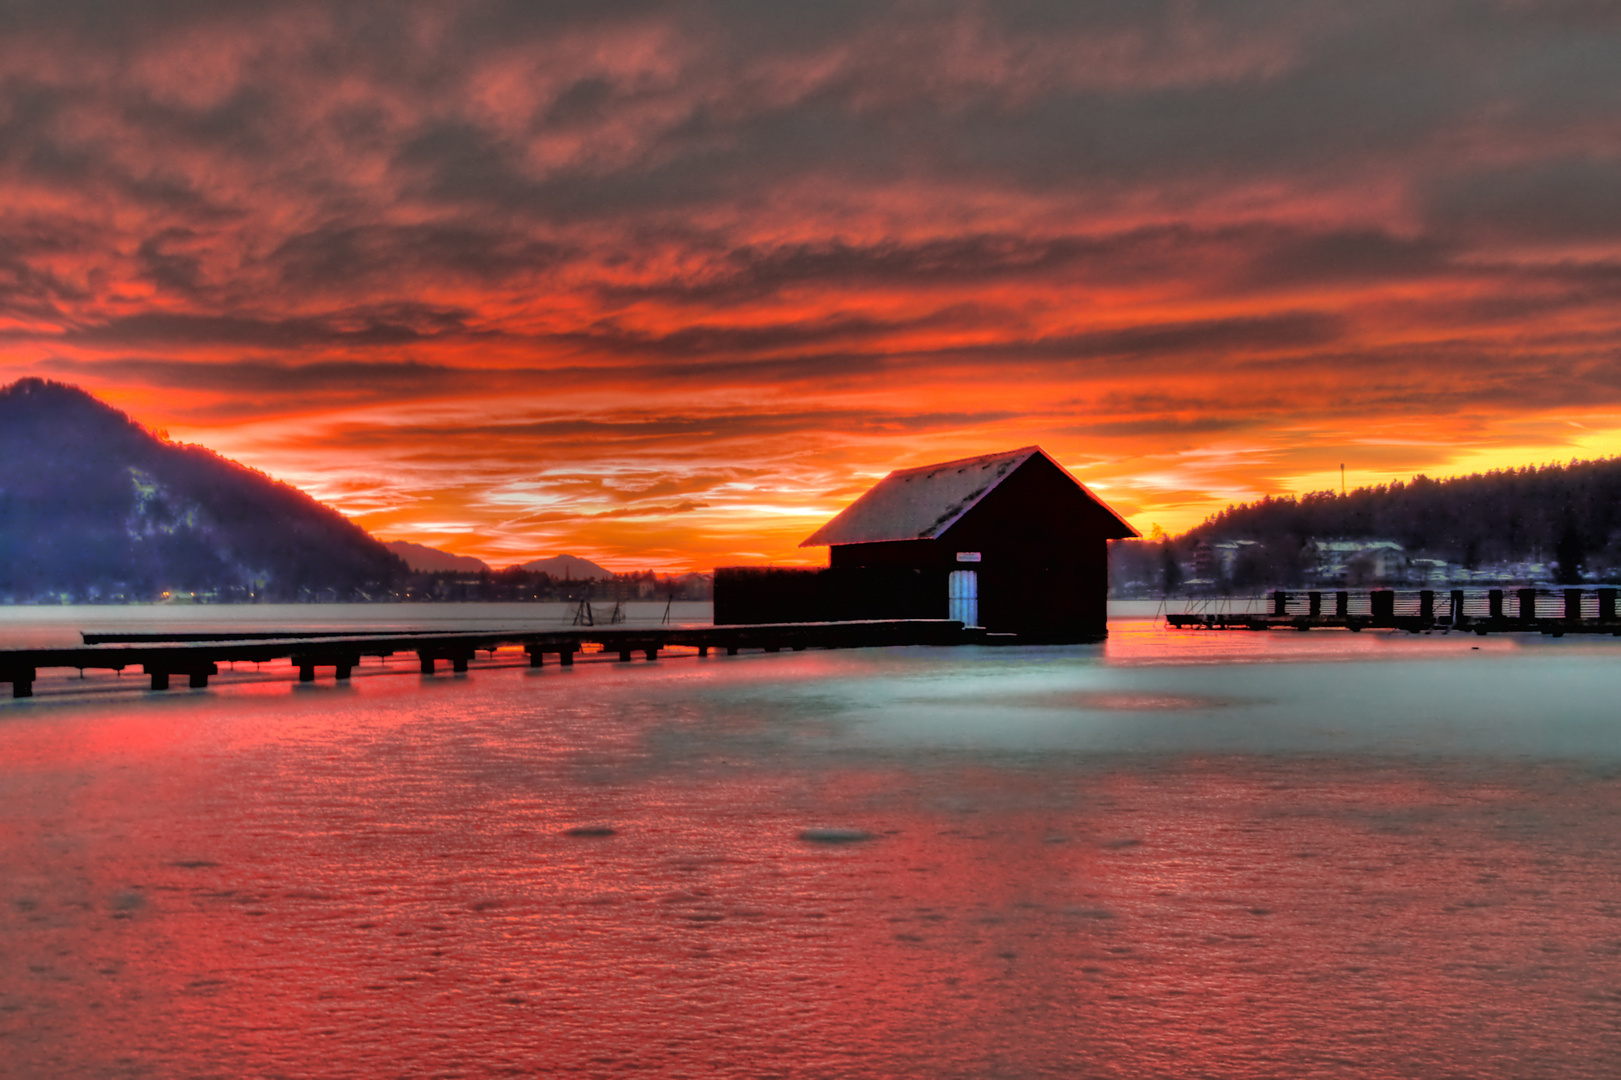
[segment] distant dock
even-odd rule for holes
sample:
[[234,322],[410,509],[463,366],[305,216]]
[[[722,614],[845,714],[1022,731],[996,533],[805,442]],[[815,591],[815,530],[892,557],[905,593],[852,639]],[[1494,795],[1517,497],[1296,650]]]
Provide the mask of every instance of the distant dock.
[[443,662],[454,672],[464,672],[478,653],[521,646],[532,667],[542,667],[549,655],[566,668],[591,644],[627,663],[639,655],[653,661],[667,647],[689,647],[701,658],[718,649],[732,656],[745,649],[766,651],[917,645],[953,645],[985,642],[985,631],[951,620],[909,619],[654,628],[609,627],[538,631],[526,629],[413,632],[283,631],[83,634],[84,644],[78,647],[0,650],[0,683],[10,682],[14,698],[30,697],[39,672],[46,669],[111,670],[139,669],[149,677],[152,691],[167,690],[180,677],[192,688],[205,688],[221,664],[290,661],[301,682],[314,682],[319,671],[328,670],[337,681],[348,680],[362,658],[414,654],[424,675],[433,675]]
[[1179,629],[1232,630],[1393,629],[1411,632],[1536,633],[1556,637],[1568,634],[1609,634],[1621,637],[1621,618],[1617,618],[1617,588],[1594,589],[1525,587],[1516,589],[1399,591],[1395,590],[1275,591],[1269,595],[1270,611],[1260,612],[1193,611],[1165,615],[1168,624]]

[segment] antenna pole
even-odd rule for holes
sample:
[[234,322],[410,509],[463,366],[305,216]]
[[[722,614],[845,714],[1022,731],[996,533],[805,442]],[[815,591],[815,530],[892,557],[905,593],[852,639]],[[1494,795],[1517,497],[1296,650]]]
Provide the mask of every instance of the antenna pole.
[[1346,493],[1345,484],[1345,467],[1343,463],[1340,466],[1342,481],[1342,497],[1344,497]]

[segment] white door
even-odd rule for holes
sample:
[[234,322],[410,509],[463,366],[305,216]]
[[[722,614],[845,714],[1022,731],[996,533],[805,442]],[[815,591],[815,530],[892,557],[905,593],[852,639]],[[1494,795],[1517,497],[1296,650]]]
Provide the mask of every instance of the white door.
[[978,609],[977,572],[972,570],[952,571],[949,576],[949,619],[960,621],[965,626],[979,626]]

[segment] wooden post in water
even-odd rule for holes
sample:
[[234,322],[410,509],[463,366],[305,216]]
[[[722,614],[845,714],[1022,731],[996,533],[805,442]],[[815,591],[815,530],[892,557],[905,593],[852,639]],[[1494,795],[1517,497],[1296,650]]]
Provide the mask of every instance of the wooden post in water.
[[1286,591],[1278,590],[1273,593],[1274,608],[1273,613],[1276,616],[1283,616],[1287,615],[1287,610],[1289,595]]
[[1461,624],[1463,618],[1464,590],[1452,590],[1450,594],[1450,614],[1452,625],[1457,626]]
[[1518,610],[1518,619],[1524,623],[1536,620],[1536,603],[1537,591],[1534,587],[1517,590]]
[[1613,621],[1616,617],[1616,604],[1617,590],[1613,588],[1602,588],[1598,591],[1598,618],[1602,621]]
[[1372,590],[1369,595],[1372,614],[1371,625],[1375,627],[1389,627],[1394,626],[1394,601],[1395,595],[1392,590]]
[[429,653],[425,652],[419,652],[420,668],[421,674],[426,675],[431,675],[435,673],[435,657]]
[[1579,622],[1581,618],[1581,590],[1577,588],[1568,588],[1563,591],[1564,603],[1564,619],[1569,622]]
[[1318,591],[1312,591],[1308,593],[1309,605],[1309,614],[1313,617],[1317,617],[1321,615],[1322,611],[1322,594]]
[[530,647],[528,654],[531,668],[541,668],[544,664],[544,652],[538,647]]
[[1427,621],[1434,620],[1434,604],[1435,594],[1433,590],[1420,590],[1420,618]]
[[560,649],[559,656],[559,662],[560,666],[566,667],[573,666],[575,650],[571,645],[565,645]]
[[1502,619],[1504,615],[1504,592],[1500,589],[1490,589],[1488,593],[1488,599],[1489,617],[1494,620]]
[[1335,593],[1335,615],[1342,618],[1349,616],[1349,592],[1342,590]]

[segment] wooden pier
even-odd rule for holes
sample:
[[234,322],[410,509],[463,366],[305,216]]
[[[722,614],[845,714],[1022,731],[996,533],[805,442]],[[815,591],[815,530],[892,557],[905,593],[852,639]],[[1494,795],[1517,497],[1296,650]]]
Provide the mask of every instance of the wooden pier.
[[1269,611],[1260,612],[1196,611],[1165,615],[1168,625],[1183,629],[1230,630],[1393,629],[1411,632],[1536,633],[1557,637],[1567,634],[1609,634],[1621,637],[1621,619],[1617,615],[1617,588],[1564,588],[1526,587],[1511,589],[1465,590],[1274,591],[1269,597]]
[[620,626],[541,631],[521,629],[450,632],[402,631],[383,632],[287,631],[83,634],[84,644],[76,647],[0,650],[0,683],[11,682],[13,697],[30,697],[40,669],[112,670],[141,669],[154,691],[168,690],[173,679],[183,676],[191,688],[204,688],[222,663],[292,662],[302,683],[315,681],[319,669],[330,669],[336,680],[348,680],[363,657],[387,657],[401,653],[415,654],[423,675],[433,675],[442,662],[455,672],[465,672],[477,653],[517,646],[525,650],[531,667],[541,667],[549,655],[566,668],[591,643],[627,662],[639,655],[653,661],[665,647],[689,647],[705,658],[713,648],[732,656],[745,649],[766,651],[911,645],[953,645],[985,642],[985,631],[952,620],[910,619],[843,622],[636,628]]

